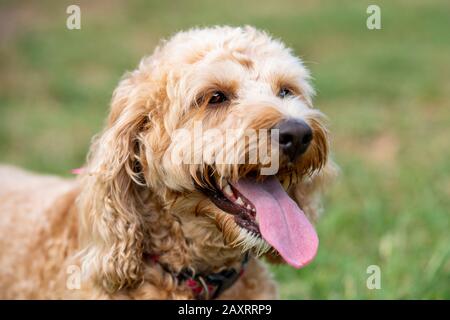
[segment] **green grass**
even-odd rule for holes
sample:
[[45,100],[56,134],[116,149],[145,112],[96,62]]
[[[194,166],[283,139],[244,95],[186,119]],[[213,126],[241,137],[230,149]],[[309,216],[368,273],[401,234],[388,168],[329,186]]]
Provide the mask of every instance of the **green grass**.
[[[370,31],[365,27],[366,7],[374,1],[275,1],[233,1],[216,2],[158,1],[97,2],[81,1],[82,28],[79,32],[65,29],[66,8],[73,1],[2,2],[0,31],[0,160],[44,172],[69,175],[69,170],[82,165],[91,138],[102,126],[112,91],[123,73],[135,67],[142,56],[150,53],[159,39],[189,27],[217,24],[251,24],[267,30],[294,48],[312,71],[318,94],[314,103],[330,117],[335,158],[341,167],[341,176],[325,198],[325,214],[317,225],[321,244],[317,259],[307,268],[296,270],[286,266],[272,267],[281,285],[281,297],[290,299],[329,298],[355,299],[428,298],[450,299],[450,141],[450,4],[446,1],[376,1],[382,9],[382,30]],[[368,290],[366,268],[372,264],[381,266],[381,290]]]

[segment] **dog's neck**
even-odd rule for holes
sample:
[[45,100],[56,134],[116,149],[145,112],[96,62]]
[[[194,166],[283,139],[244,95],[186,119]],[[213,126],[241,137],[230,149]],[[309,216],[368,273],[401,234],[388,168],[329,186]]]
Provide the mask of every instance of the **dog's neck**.
[[225,268],[240,268],[242,261],[246,254],[239,248],[233,248],[225,244],[224,237],[222,233],[207,212],[198,212],[198,206],[199,200],[195,195],[190,197],[177,198],[168,205],[161,207],[160,205],[155,211],[159,213],[159,217],[148,222],[146,227],[148,235],[147,254],[153,254],[158,256],[159,261],[167,266],[174,272],[180,272],[184,269],[189,268],[198,273],[210,273],[217,272]]

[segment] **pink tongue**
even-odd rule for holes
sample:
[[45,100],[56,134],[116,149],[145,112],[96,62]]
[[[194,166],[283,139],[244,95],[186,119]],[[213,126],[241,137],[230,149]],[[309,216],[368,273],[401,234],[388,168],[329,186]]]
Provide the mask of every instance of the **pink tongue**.
[[241,179],[233,186],[246,198],[252,202],[255,207],[261,233],[264,239],[277,250],[287,263],[297,268],[302,267],[311,262],[317,253],[318,245],[318,238],[314,228],[308,220],[304,213],[292,199],[286,193],[277,178],[270,177],[261,183],[251,179]]

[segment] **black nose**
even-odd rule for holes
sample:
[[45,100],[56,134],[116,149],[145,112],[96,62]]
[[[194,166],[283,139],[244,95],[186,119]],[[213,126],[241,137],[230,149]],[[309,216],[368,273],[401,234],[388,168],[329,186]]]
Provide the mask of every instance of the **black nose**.
[[284,120],[275,127],[275,129],[279,129],[279,143],[281,151],[289,157],[291,161],[294,161],[301,155],[306,151],[310,143],[313,138],[313,133],[311,127],[305,122],[301,120]]

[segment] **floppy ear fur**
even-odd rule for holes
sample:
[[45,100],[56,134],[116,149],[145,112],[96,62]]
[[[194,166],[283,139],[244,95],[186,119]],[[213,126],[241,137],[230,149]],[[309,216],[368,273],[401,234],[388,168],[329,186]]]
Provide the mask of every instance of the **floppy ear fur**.
[[123,80],[114,92],[107,126],[103,132],[92,144],[88,159],[87,167],[82,178],[83,189],[78,200],[81,224],[81,240],[84,245],[84,249],[81,253],[84,274],[92,278],[110,293],[123,288],[132,286],[142,280],[142,259],[144,247],[144,240],[143,213],[145,206],[145,200],[140,192],[145,185],[144,175],[141,173],[144,154],[140,136],[148,121],[149,111],[148,90],[146,82],[134,79],[133,74]]

